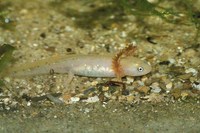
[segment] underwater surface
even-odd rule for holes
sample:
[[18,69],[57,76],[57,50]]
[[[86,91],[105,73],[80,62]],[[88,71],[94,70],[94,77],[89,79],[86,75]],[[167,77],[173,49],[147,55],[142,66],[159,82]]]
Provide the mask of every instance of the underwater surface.
[[[104,1],[98,0],[94,1],[90,0],[81,1],[77,0],[48,0],[44,1],[36,0],[29,1],[21,0],[7,0],[0,2],[0,115],[0,132],[88,132],[183,132],[199,132],[200,123],[199,125],[200,92],[200,1],[196,0],[105,0]],[[130,64],[134,64],[130,71],[135,70],[142,71],[148,68],[143,64],[137,61],[139,60],[147,62],[151,67],[151,72],[142,74],[141,76],[129,76],[123,75],[129,68]],[[101,67],[90,68],[84,66],[89,66],[96,61],[98,67],[100,65],[108,66],[109,69],[103,69],[103,74],[110,75],[106,73],[111,71],[115,73],[116,77],[99,77],[96,68],[99,72]],[[67,65],[78,64],[80,67],[75,75],[70,73],[76,69],[76,65],[68,69],[63,69],[66,59],[72,55],[76,55],[78,59],[74,59]],[[10,75],[11,70],[17,73],[21,71],[22,76],[16,76]],[[97,76],[91,77],[86,75],[90,69]],[[134,58],[133,62],[125,61],[132,55]],[[26,76],[25,72],[27,71],[33,75]],[[88,57],[83,61],[82,56]],[[112,55],[109,60],[107,55]],[[99,57],[104,57],[100,62]],[[141,69],[135,68],[137,65]],[[92,56],[96,58],[88,58]]]

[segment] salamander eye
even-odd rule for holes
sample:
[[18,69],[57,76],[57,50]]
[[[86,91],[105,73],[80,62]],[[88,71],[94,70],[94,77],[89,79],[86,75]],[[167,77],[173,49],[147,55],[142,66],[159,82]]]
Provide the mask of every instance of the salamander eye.
[[143,67],[139,67],[136,69],[140,72],[144,71],[144,68]]

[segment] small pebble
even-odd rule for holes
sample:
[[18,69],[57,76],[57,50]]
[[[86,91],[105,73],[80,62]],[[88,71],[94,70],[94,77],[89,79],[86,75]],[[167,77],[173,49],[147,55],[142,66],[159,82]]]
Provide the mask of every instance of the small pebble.
[[118,97],[119,102],[127,101],[126,100],[126,96],[122,95]]
[[[141,79],[142,82],[144,82],[148,81],[148,78],[145,76],[144,75]],[[133,79],[133,78],[132,77],[132,79]]]
[[200,91],[200,82],[194,82],[193,84],[192,82],[192,86],[195,90],[196,89]]
[[122,31],[124,32],[121,32],[121,37],[126,38],[124,37],[128,37],[127,36],[126,32]]
[[70,99],[71,103],[75,103],[81,100],[80,99],[79,97],[71,97]]
[[192,73],[193,75],[197,75],[198,73],[198,71],[197,70],[193,68],[188,68],[190,69],[186,69],[185,72],[188,73]]
[[38,44],[34,43],[33,45],[34,47],[38,47]]
[[74,31],[74,29],[72,27],[68,26],[66,26],[65,29],[65,31],[70,32]]
[[181,96],[181,89],[177,88],[176,88],[172,90],[171,93],[174,98],[177,99]]
[[169,90],[166,88],[166,84],[164,82],[160,82],[159,85],[159,87],[163,90],[161,91],[167,92]]
[[184,100],[189,96],[189,93],[187,92],[181,92],[181,99]]
[[31,102],[29,100],[27,103],[27,106],[31,106]]
[[144,82],[140,81],[136,82],[141,86],[144,86]]
[[148,2],[153,4],[158,3],[158,0],[147,0]]
[[161,88],[159,87],[159,83],[158,82],[154,82],[150,87],[151,87],[151,92],[156,93],[160,93],[161,92]]
[[185,81],[183,84],[183,85],[182,89],[185,90],[190,90],[192,87],[192,85],[190,81]]
[[102,89],[102,91],[108,91],[109,89],[109,87],[107,86],[103,86]]
[[179,75],[178,78],[185,80],[189,79],[193,74],[190,72],[191,73],[182,74],[184,75]]
[[5,81],[9,83],[10,82],[10,78],[8,77],[7,77],[3,79],[5,80]]
[[146,94],[149,92],[150,88],[146,86],[141,86],[137,88],[138,91]]
[[68,52],[71,52],[73,50],[70,48],[66,48],[67,53]]
[[133,102],[135,98],[135,97],[131,95],[126,97],[128,102]]
[[71,95],[66,93],[67,94],[63,94],[62,99],[65,101],[69,101],[71,99]]
[[39,89],[43,88],[42,87],[42,85],[37,85],[36,87]]
[[53,52],[52,53],[56,51],[56,48],[53,46],[45,46],[45,50],[49,52]]
[[90,97],[87,99],[82,101],[89,103],[99,102],[97,101],[99,101],[99,97],[97,96],[93,96],[95,97]]
[[171,58],[167,60],[171,63],[169,64],[175,64],[176,60],[172,58]]
[[22,11],[21,9],[19,13],[22,14],[27,14],[28,12],[28,10],[26,9],[22,9]]
[[183,53],[183,57],[184,56],[189,59],[195,57],[197,53],[194,49],[188,49]]
[[155,93],[151,93],[151,94],[144,97],[142,98],[147,99],[148,102],[151,102],[156,103],[164,101],[164,99],[163,95],[162,95]]
[[130,94],[129,90],[125,89],[126,90],[122,90],[122,95],[125,95],[126,96]]
[[89,113],[90,111],[90,109],[89,108],[85,108],[84,111],[84,113]]
[[169,91],[171,89],[173,85],[171,81],[170,83],[166,84],[166,87]]
[[95,91],[95,88],[91,87],[93,88],[89,88],[85,90],[84,90],[83,94],[86,95],[87,95]]
[[8,98],[4,98],[3,100],[5,105],[7,105],[10,101],[10,99]]
[[131,77],[126,77],[126,83],[129,84],[133,82],[135,80]]
[[39,35],[41,36],[39,37],[46,38],[46,34],[44,32]]

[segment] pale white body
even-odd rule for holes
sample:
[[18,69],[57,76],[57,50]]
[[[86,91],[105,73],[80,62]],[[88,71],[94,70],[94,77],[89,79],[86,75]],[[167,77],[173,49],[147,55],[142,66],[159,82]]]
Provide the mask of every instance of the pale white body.
[[[71,73],[76,75],[92,77],[116,77],[116,74],[113,69],[112,63],[114,55],[69,55],[69,56],[53,59],[55,58],[40,61],[40,63],[31,63],[35,65],[25,65],[16,69],[11,70],[11,75],[16,76],[29,76],[34,75],[49,74],[51,70],[55,73]],[[141,60],[135,57],[125,57],[120,60],[120,63],[124,72],[125,77],[126,76],[139,76],[144,75],[150,72],[151,70],[151,66],[144,61]],[[141,72],[140,68],[144,68]]]

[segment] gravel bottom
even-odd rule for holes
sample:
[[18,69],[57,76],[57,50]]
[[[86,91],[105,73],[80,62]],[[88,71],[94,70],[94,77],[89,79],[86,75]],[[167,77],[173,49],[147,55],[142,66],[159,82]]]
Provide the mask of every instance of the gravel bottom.
[[[116,78],[94,78],[75,76],[70,84],[66,82],[68,78],[67,74],[50,74],[16,78],[7,76],[3,78],[5,86],[0,87],[0,124],[1,122],[0,131],[5,132],[21,131],[38,132],[118,132],[155,132],[197,132],[200,125],[198,112],[200,96],[200,49],[199,45],[200,39],[197,35],[197,28],[183,15],[174,19],[187,23],[187,25],[168,23],[162,19],[156,16],[150,16],[142,18],[131,15],[125,15],[118,13],[112,3],[104,3],[100,1],[90,2],[85,2],[76,0],[60,1],[48,0],[44,1],[36,0],[26,2],[23,0],[8,0],[0,3],[0,6],[5,7],[9,10],[8,16],[13,22],[10,29],[0,28],[0,44],[9,44],[17,48],[13,54],[16,59],[13,67],[17,67],[23,64],[28,64],[41,59],[45,59],[61,55],[75,54],[80,55],[117,53],[131,43],[137,46],[135,56],[149,62],[152,67],[151,73],[140,77],[123,77],[121,83],[115,82]],[[174,2],[161,2],[159,6],[177,8]],[[196,2],[195,8],[199,9],[200,3]]]

